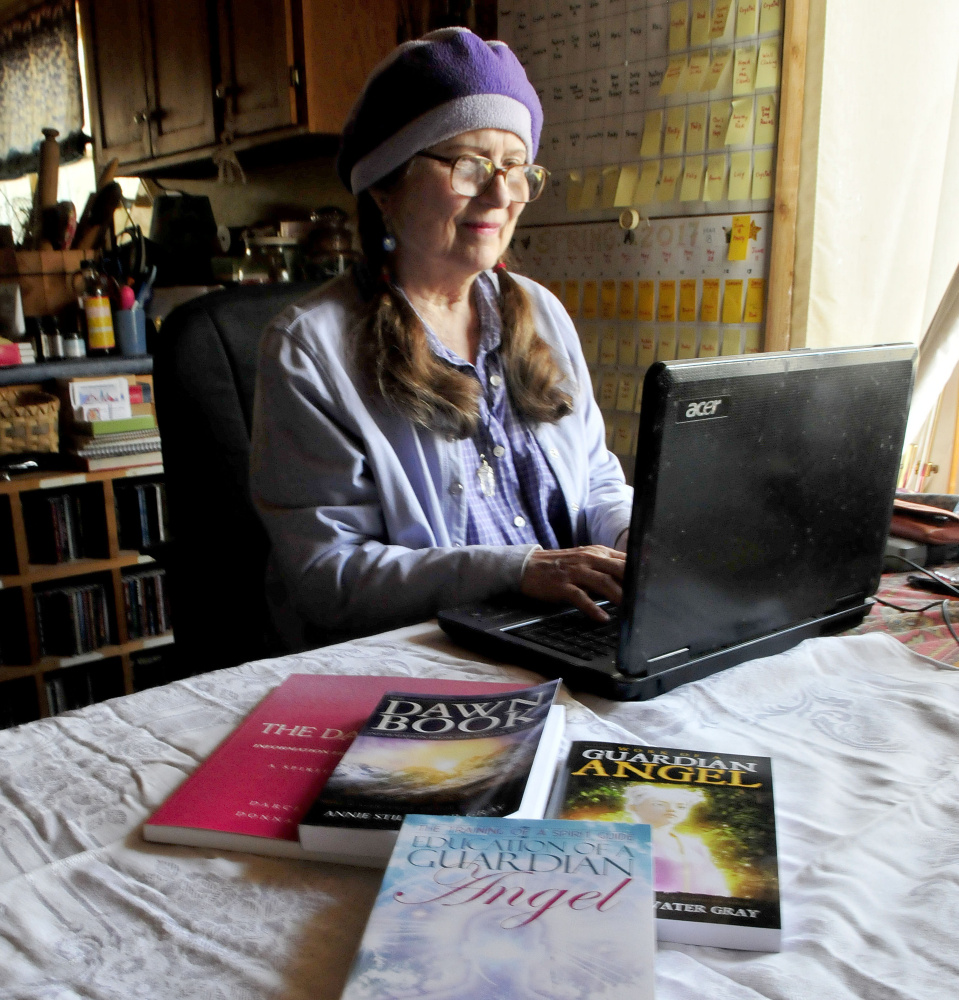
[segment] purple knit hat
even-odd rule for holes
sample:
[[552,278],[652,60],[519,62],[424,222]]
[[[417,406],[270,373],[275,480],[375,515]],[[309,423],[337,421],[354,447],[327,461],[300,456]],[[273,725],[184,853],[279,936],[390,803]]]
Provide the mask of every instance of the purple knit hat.
[[516,134],[526,145],[528,162],[533,162],[538,147],[543,119],[542,106],[518,59],[503,41],[484,41],[466,28],[445,28],[399,46],[372,71],[345,124],[336,168],[342,181],[354,194],[359,194],[424,149],[467,131],[488,128],[501,129]]

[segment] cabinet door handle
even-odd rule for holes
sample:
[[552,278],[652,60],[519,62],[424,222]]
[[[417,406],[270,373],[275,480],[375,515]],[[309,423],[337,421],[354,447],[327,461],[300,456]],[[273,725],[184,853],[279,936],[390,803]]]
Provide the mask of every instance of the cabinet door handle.
[[220,82],[215,89],[215,97],[222,100],[236,95],[240,92],[240,88],[234,84],[227,84]]
[[143,110],[136,112],[133,116],[133,124],[145,124],[147,121],[149,116],[147,110]]

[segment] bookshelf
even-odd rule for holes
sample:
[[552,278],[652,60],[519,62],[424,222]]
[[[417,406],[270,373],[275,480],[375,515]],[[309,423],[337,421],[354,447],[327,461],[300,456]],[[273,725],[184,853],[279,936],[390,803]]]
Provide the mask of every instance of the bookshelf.
[[[152,669],[159,676],[174,641],[163,586],[164,528],[162,510],[162,464],[91,472],[49,473],[25,476],[0,484],[0,729],[163,682],[149,676]],[[139,498],[144,510],[143,531],[130,526],[129,506]]]

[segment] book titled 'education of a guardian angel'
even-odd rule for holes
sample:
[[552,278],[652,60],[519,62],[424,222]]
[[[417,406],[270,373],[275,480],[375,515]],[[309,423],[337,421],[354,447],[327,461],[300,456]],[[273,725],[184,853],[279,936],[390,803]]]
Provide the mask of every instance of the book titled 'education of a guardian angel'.
[[634,824],[409,815],[402,826],[341,1000],[606,1000],[653,1000],[655,938],[649,826]]

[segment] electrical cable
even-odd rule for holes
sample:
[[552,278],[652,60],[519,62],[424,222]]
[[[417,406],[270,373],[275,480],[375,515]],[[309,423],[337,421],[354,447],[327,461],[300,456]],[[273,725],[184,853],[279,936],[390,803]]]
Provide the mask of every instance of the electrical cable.
[[[939,605],[943,620],[951,635],[959,646],[959,637],[949,617],[948,610],[948,599],[937,600],[917,608],[905,608],[877,597],[872,598],[878,603],[904,613],[918,613]],[[922,566],[903,556],[891,552],[886,555],[898,559],[934,580],[939,586],[943,586],[959,599],[959,589],[941,577],[934,574]]]

